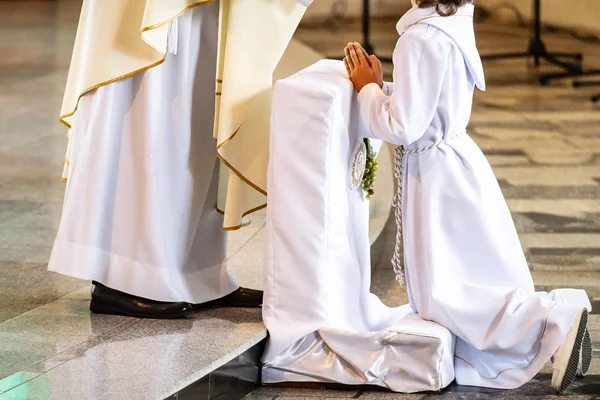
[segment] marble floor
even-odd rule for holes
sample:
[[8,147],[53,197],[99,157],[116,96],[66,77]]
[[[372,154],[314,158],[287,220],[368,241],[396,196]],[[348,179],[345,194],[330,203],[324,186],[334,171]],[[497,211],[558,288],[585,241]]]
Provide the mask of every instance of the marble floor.
[[[66,139],[64,128],[57,122],[80,6],[79,0],[0,0],[0,153],[0,399],[162,398],[194,381],[223,357],[262,341],[266,333],[257,310],[224,311],[216,310],[199,315],[194,319],[170,323],[109,316],[88,315],[89,283],[47,272],[46,266],[59,219],[64,188],[60,181]],[[522,60],[485,63],[489,91],[476,94],[470,133],[490,159],[509,203],[538,288],[544,290],[564,286],[585,288],[600,311],[600,106],[588,101],[600,88],[573,89],[567,82],[556,82],[545,88],[532,84],[535,72]],[[507,392],[474,391],[456,386],[441,394],[402,396],[385,393],[260,389],[249,395],[248,399],[351,398],[371,399],[470,398],[550,398],[547,370],[521,391]],[[259,287],[265,214],[258,214],[251,226],[230,235],[228,260],[236,277],[245,285]],[[389,305],[406,303],[406,293],[392,282],[389,255],[393,238],[393,225],[388,224],[373,249],[373,290]],[[359,26],[351,21],[335,25],[305,24],[295,36],[323,54],[336,57],[346,41],[359,39]],[[477,25],[481,53],[520,50],[526,45],[526,30],[484,23]],[[576,399],[588,399],[600,394],[600,314],[593,313],[590,326],[595,349],[592,376],[579,382],[568,395]],[[576,48],[583,50],[586,64],[600,66],[600,45],[553,32],[547,36],[552,47],[561,50]],[[382,56],[390,53],[395,41],[394,20],[375,22],[373,38]],[[149,359],[162,359],[162,364],[148,365],[146,374],[131,373]],[[118,393],[105,390],[109,382],[119,382],[127,391]],[[373,210],[378,219],[374,232],[382,228],[387,211]],[[210,343],[210,357],[203,357],[207,337],[220,339]],[[80,390],[67,390],[65,380],[80,383]]]

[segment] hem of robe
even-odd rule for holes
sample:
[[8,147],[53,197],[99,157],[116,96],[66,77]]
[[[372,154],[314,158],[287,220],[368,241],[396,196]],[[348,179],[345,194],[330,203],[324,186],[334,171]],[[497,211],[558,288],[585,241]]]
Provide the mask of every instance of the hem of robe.
[[[155,59],[151,61],[146,60],[134,68],[132,67],[129,71],[111,75],[105,79],[99,79],[96,83],[81,87],[75,91],[75,96],[69,94],[68,89],[69,81],[72,77],[67,77],[67,90],[64,97],[59,118],[59,122],[66,126],[69,130],[67,134],[67,147],[61,182],[65,184],[68,180],[68,173],[70,164],[69,149],[71,142],[71,138],[72,120],[78,110],[81,99],[87,94],[99,88],[136,75],[158,66],[165,62],[167,54],[167,48],[161,50],[159,45],[149,38],[144,36],[144,33],[160,28],[175,20],[193,8],[213,2],[215,0],[199,0],[191,3],[174,14],[170,15],[166,18],[147,26],[143,26],[139,32],[140,39],[154,52]],[[74,54],[71,63],[82,63]],[[66,109],[70,111],[65,111],[65,105],[69,103],[73,104]],[[70,75],[72,66],[71,64],[69,75]]]
[[[217,156],[228,171],[227,181],[223,181],[223,195],[219,195],[219,206],[224,212],[224,229],[230,231],[239,229],[249,224],[251,213],[266,207],[266,173],[268,158],[265,154],[269,144],[270,114],[271,106],[270,96],[275,72],[301,19],[312,0],[288,0],[276,2],[261,0],[253,3],[231,1],[222,7],[222,36],[219,41],[219,53],[217,71],[217,97],[214,135],[217,140]],[[260,68],[252,75],[240,74],[239,65],[250,65]],[[266,43],[269,50],[258,65],[253,60],[257,51],[263,51]],[[251,158],[240,156],[245,153],[254,154]],[[261,144],[262,152],[255,149]],[[247,21],[252,21],[250,26]]]
[[471,363],[455,355],[456,383],[460,385],[504,389],[515,389],[525,384],[536,376],[551,358],[565,339],[576,317],[577,311],[587,306],[583,304],[579,305],[575,304],[557,303],[549,311],[536,355],[526,368],[508,368],[500,372],[495,376],[483,376]]
[[226,296],[239,288],[228,272],[225,263],[217,264],[192,273],[175,272],[157,266],[118,255],[94,246],[85,245],[57,239],[54,245],[47,270],[81,279],[97,281],[113,289],[137,296],[158,301],[171,302],[185,301],[194,304],[200,304]]
[[[63,104],[59,118],[59,122],[71,130],[72,124],[67,120],[76,114],[79,104],[81,98],[86,94],[101,87],[143,72],[162,64],[166,58],[166,49],[160,49],[161,46],[151,39],[144,36],[144,33],[160,28],[169,23],[193,8],[212,2],[214,0],[200,0],[192,2],[174,14],[166,17],[158,22],[155,22],[147,26],[141,26],[139,33],[139,38],[154,51],[155,59],[151,61],[142,61],[137,67],[125,72],[102,79],[95,83],[86,85],[75,90],[76,98],[69,100],[68,93],[63,100]],[[70,107],[65,105],[71,103]]]
[[[454,336],[444,328],[428,321],[420,320],[418,326],[421,330],[413,326],[409,328],[400,323],[378,331],[356,332],[328,327],[323,327],[301,338],[269,361],[263,364],[261,382],[270,384],[298,382],[327,383],[347,385],[360,385],[379,386],[398,393],[413,393],[429,391],[433,392],[442,390],[454,381],[452,356],[444,355],[447,350],[451,355],[454,347]],[[431,350],[430,358],[423,356],[423,349]]]
[[[81,85],[72,93],[66,92],[59,120],[66,128],[72,129],[72,121],[78,109],[81,98],[86,94],[101,87],[132,76],[162,64],[166,58],[167,51],[153,38],[147,36],[148,33],[164,26],[195,7],[210,3],[215,0],[192,0],[188,5],[177,12],[160,19],[149,25],[143,24],[139,32],[139,38],[153,51],[152,58],[139,63],[136,67],[118,74],[109,74],[103,79],[98,79],[90,83]],[[226,231],[235,231],[251,224],[250,215],[266,206],[266,199],[262,199],[259,203],[250,200],[234,209],[232,205],[225,207],[225,220],[223,228]],[[235,177],[239,178],[240,182],[234,180],[230,183],[240,186],[244,191],[246,186],[250,188],[251,196],[256,192],[266,198],[267,192],[251,179],[247,177],[248,173],[243,173],[233,166],[234,162],[231,158],[222,153],[222,148],[230,142],[237,133],[241,127],[241,122],[239,128],[216,148],[216,154],[223,162]],[[215,100],[217,104],[217,110],[220,109],[223,75],[221,70],[216,78],[217,83]],[[70,162],[67,149],[61,182],[66,183],[68,179],[68,166]],[[301,16],[313,0],[298,0]],[[293,31],[285,33],[291,37],[299,22],[298,16],[293,13],[285,17],[290,17],[295,21]],[[76,62],[82,65],[82,61],[74,57],[71,63]],[[238,107],[237,101],[232,102]],[[219,16],[222,24],[223,17]],[[67,90],[68,84],[71,77],[68,77]],[[217,119],[221,113],[217,112]],[[214,136],[218,136],[215,129]],[[270,7],[270,3],[264,3]],[[247,194],[244,198],[250,197]]]

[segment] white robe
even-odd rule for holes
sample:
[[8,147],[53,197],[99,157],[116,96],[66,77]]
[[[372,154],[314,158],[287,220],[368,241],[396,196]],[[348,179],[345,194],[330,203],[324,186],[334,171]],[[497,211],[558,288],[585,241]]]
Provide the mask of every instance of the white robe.
[[225,262],[226,250],[226,233],[222,230],[223,218],[217,211],[217,163],[213,130],[219,2],[213,2],[189,10],[172,22],[168,53],[164,63],[146,71],[101,87],[83,96],[73,125],[70,170],[61,222],[48,269],[84,279],[96,280],[112,288],[143,297],[161,301],[183,301],[201,303],[224,296],[238,287],[228,273]]
[[[362,142],[366,127],[360,123],[355,92],[341,61],[323,60],[294,75],[277,82],[273,96],[268,191],[263,319],[270,333],[263,360],[262,379],[264,383],[289,382],[331,382],[353,385],[375,385],[402,392],[437,391],[450,384],[454,378],[453,358],[454,338],[447,329],[435,323],[424,321],[407,306],[388,308],[370,291],[371,271],[369,236],[369,206],[362,189],[349,185],[354,164],[353,151]],[[376,152],[382,141],[372,140],[372,146]]]
[[544,366],[564,339],[580,307],[592,308],[584,291],[560,290],[549,294],[536,292],[511,216],[491,167],[475,143],[465,132],[470,117],[474,86],[485,89],[482,66],[475,43],[472,19],[473,5],[465,5],[452,17],[439,17],[433,8],[411,10],[398,22],[400,36],[394,53],[393,94],[387,95],[374,83],[363,88],[358,97],[362,119],[370,128],[373,136],[404,147],[409,153],[403,157],[402,212],[405,270],[411,306],[423,318],[443,325],[456,335],[455,368],[456,380],[458,384],[502,388],[514,388],[526,383]]

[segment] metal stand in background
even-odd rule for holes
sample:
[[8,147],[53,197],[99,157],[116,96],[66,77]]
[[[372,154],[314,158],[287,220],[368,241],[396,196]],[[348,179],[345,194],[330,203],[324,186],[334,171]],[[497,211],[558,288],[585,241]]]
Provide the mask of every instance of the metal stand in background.
[[[362,30],[363,32],[363,41],[362,45],[369,54],[373,54],[377,55],[374,47],[370,39],[370,0],[363,0]],[[377,56],[382,63],[392,63],[392,59],[388,57],[381,57]]]
[[[573,81],[573,86],[577,88],[581,87],[594,86],[600,86],[600,81]],[[596,102],[600,101],[600,94],[598,94],[591,97],[592,102]],[[600,72],[596,73],[600,75]]]
[[[533,57],[535,66],[540,66],[540,60],[544,60],[563,69],[565,72],[553,74],[542,74],[538,76],[538,81],[543,85],[547,84],[550,80],[554,79],[579,76],[583,73],[582,66],[582,61],[583,57],[581,53],[548,52],[541,36],[541,11],[540,0],[533,0],[533,14],[529,46],[527,52],[498,54],[482,56],[482,60],[490,60],[520,58],[526,58]],[[576,63],[565,62],[559,58],[570,58],[575,59]]]

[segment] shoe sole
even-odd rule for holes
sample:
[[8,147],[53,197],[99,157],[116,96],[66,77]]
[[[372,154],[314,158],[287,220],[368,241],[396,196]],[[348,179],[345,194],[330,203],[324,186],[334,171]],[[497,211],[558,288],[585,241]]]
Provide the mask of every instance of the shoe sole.
[[593,352],[589,331],[586,329],[583,339],[581,352],[580,357],[581,362],[580,365],[581,368],[578,367],[578,376],[585,376],[588,372],[591,365],[592,358]]
[[579,364],[579,357],[581,352],[583,339],[587,328],[588,312],[584,309],[581,316],[575,340],[573,345],[571,354],[563,377],[558,388],[554,387],[558,393],[562,393],[572,384],[576,377]]
[[99,314],[118,315],[136,318],[157,319],[181,319],[187,317],[193,313],[189,311],[184,311],[175,313],[167,314],[151,314],[145,315],[133,314],[129,314],[115,307],[107,305],[98,305],[91,302],[90,305],[90,310],[92,313]]

